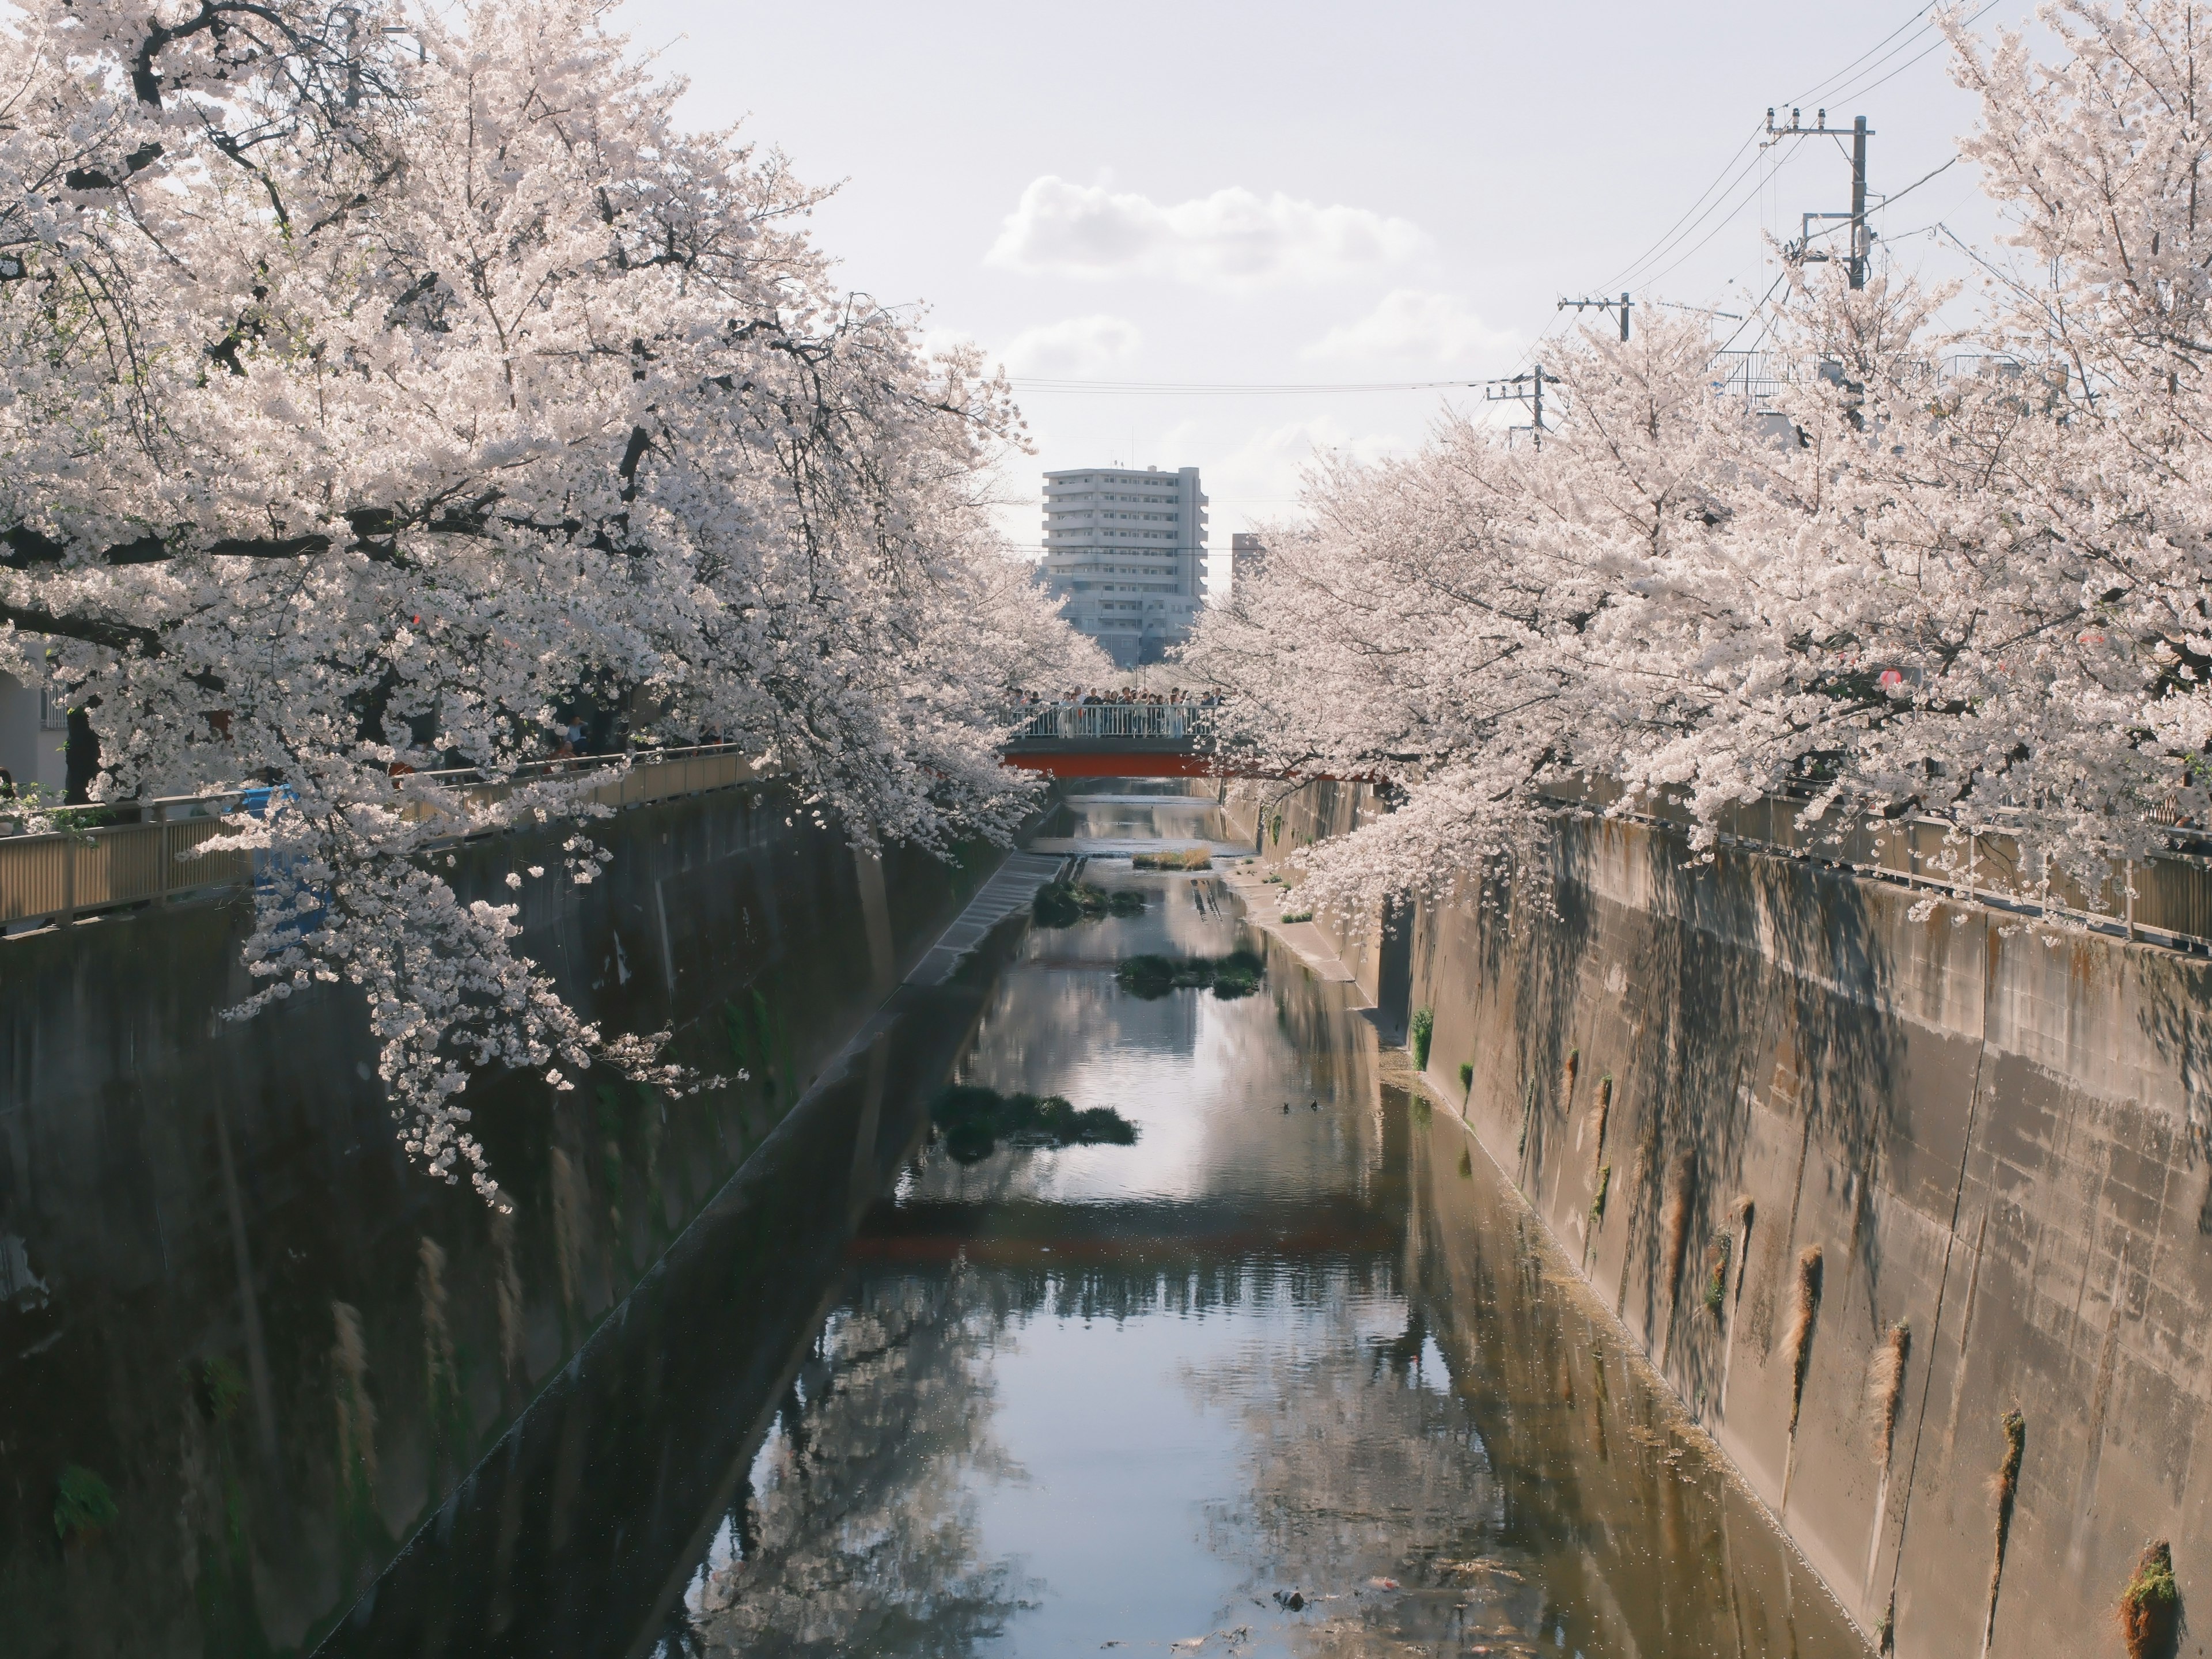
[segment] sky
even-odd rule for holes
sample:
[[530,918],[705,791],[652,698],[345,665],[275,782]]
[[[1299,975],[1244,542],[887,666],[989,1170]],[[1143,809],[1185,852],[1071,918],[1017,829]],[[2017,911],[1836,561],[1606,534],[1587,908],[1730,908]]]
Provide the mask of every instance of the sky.
[[[705,0],[628,0],[615,18],[639,52],[690,82],[682,117],[785,151],[805,181],[838,186],[812,222],[847,287],[914,312],[931,338],[975,341],[1014,377],[1033,453],[1011,457],[995,483],[1000,525],[1017,550],[1036,554],[1044,469],[1107,464],[1200,467],[1211,507],[1214,594],[1224,591],[1231,533],[1295,515],[1300,472],[1322,451],[1373,458],[1416,448],[1446,405],[1484,408],[1480,380],[1520,371],[1577,318],[1557,301],[1600,294],[1743,313],[1778,274],[1770,237],[1796,237],[1802,213],[1849,209],[1848,143],[1818,138],[1758,145],[1768,106],[1869,119],[1869,190],[1897,198],[1873,217],[1886,258],[1939,278],[1969,270],[1936,224],[1986,247],[2001,228],[1965,162],[1930,178],[1976,118],[1923,7],[1591,0],[1590,3],[1213,3],[759,5]],[[2025,21],[2029,0],[1966,0],[1979,32]],[[1462,391],[1340,389],[1432,381],[1478,384]]]

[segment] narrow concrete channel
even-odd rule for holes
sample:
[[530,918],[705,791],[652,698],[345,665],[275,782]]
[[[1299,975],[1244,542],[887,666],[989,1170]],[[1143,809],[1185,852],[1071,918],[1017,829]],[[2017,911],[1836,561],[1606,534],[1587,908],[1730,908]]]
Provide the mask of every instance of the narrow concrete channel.
[[[1101,890],[1139,895],[1143,909],[1025,931],[995,885],[981,899],[1003,921],[908,977],[880,1014],[332,1636],[327,1652],[373,1654],[1064,1655],[1105,1650],[1220,1654],[1854,1655],[1865,1650],[1837,1607],[1638,1365],[1454,1118],[1430,1110],[1395,1052],[1379,1050],[1357,985],[1250,920],[1234,866],[1194,874],[1133,871],[1127,853],[1154,839],[1231,848],[1210,805],[1079,797],[1006,881],[1030,890],[1068,859]],[[1065,1143],[1037,1127],[931,1127],[948,1074],[973,1102],[1057,1096],[1120,1127]],[[1116,965],[1139,955],[1215,961],[1244,950],[1264,964],[1257,988],[1133,988]]]

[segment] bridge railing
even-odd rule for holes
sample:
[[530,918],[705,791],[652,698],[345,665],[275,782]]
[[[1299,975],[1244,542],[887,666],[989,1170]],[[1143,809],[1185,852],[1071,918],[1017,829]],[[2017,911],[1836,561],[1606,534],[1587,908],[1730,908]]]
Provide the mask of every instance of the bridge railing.
[[1147,739],[1180,742],[1189,740],[1195,733],[1197,707],[1188,704],[1046,704],[1027,716],[1017,735],[1017,740]]
[[[269,793],[264,789],[114,804],[112,811],[137,812],[140,821],[44,834],[0,834],[0,927],[71,920],[87,912],[198,896],[252,884],[254,856],[246,850],[198,852],[204,843],[229,832],[223,816],[257,806]],[[457,835],[465,834],[460,815],[434,798],[437,788],[455,791],[469,805],[492,805],[522,785],[550,776],[606,771],[612,775],[586,792],[589,801],[618,808],[732,787],[762,775],[738,745],[713,745],[696,748],[640,750],[631,755],[527,763],[507,779],[489,779],[475,769],[407,774],[399,779],[404,817],[420,823],[453,817]]]

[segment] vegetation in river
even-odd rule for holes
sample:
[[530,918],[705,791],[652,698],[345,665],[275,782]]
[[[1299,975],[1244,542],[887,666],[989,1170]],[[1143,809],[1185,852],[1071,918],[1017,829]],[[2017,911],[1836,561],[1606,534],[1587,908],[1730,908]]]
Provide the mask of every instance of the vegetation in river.
[[120,1511],[110,1487],[101,1476],[84,1466],[71,1464],[64,1468],[58,1479],[53,1518],[57,1536],[65,1544],[89,1540],[116,1520]]
[[1611,1167],[1609,1164],[1600,1164],[1597,1173],[1595,1188],[1589,1208],[1589,1224],[1593,1231],[1602,1223],[1609,1188]]
[[1001,1143],[1030,1149],[1086,1145],[1134,1145],[1139,1128],[1112,1108],[1075,1109],[1064,1097],[1003,1093],[977,1085],[954,1085],[944,1091],[931,1106],[931,1119],[943,1135],[948,1152],[957,1163],[974,1164],[990,1155]]
[[1415,1011],[1412,1017],[1410,1032],[1414,1070],[1425,1071],[1434,1028],[1433,1009],[1424,1007]]
[[1463,1097],[1470,1096],[1474,1070],[1471,1062],[1462,1062],[1458,1070],[1459,1079],[1462,1086]]
[[2130,1659],[2171,1659],[2177,1650],[2181,1625],[2181,1603],[2168,1542],[2160,1540],[2147,1546],[2121,1598],[2118,1611],[2124,1642]]
[[1038,889],[1032,900],[1032,915],[1036,927],[1050,928],[1061,928],[1108,917],[1127,917],[1141,915],[1146,907],[1145,895],[1135,889],[1107,890],[1088,883],[1055,880]]
[[1136,870],[1182,872],[1208,871],[1212,866],[1210,850],[1203,848],[1194,848],[1139,853],[1132,855],[1132,865]]
[[1260,956],[1241,949],[1221,957],[1170,957],[1152,953],[1124,959],[1115,969],[1116,981],[1124,990],[1143,1000],[1156,1000],[1180,989],[1211,988],[1217,999],[1230,1000],[1249,995],[1260,989],[1266,967]]
[[1284,923],[1308,922],[1313,920],[1314,913],[1310,909],[1287,909],[1282,912],[1278,920]]

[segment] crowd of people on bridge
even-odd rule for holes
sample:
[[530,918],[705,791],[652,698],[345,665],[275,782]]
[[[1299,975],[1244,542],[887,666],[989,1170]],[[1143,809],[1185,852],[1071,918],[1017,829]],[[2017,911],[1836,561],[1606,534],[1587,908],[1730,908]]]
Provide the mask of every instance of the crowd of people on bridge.
[[1050,705],[1087,706],[1121,705],[1208,708],[1219,706],[1219,694],[1172,688],[1164,692],[1130,688],[1086,690],[1078,688],[1054,695],[1033,691],[1023,693],[1023,706],[1035,708]]

